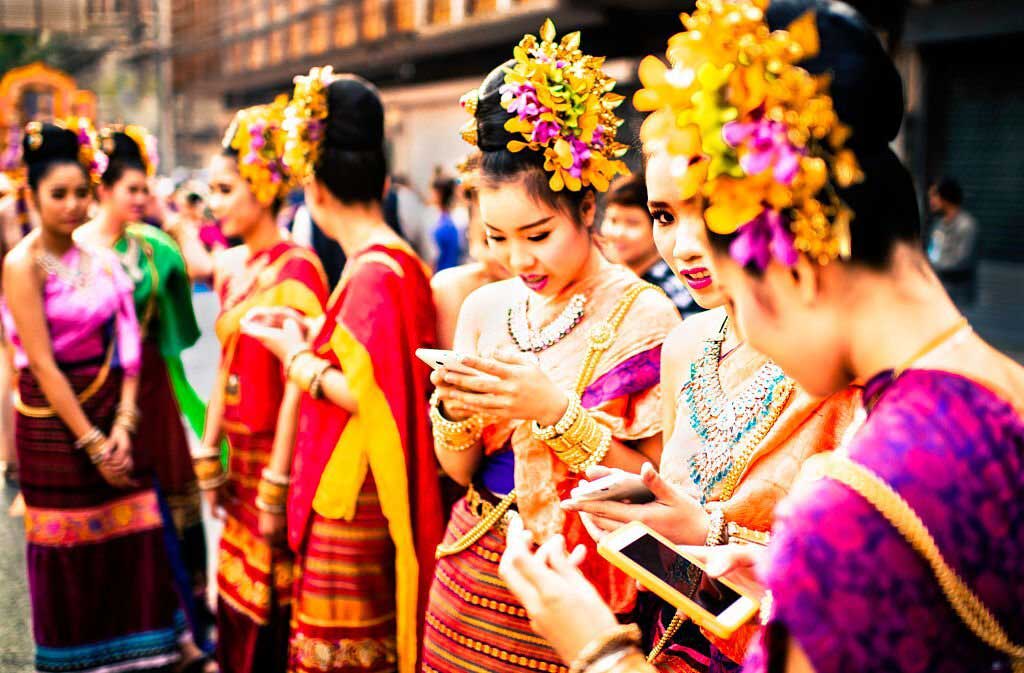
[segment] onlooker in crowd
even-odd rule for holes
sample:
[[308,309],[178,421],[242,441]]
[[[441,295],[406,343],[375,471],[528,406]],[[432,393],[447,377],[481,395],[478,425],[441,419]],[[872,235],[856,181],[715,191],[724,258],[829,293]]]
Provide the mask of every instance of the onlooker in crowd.
[[978,256],[978,226],[974,217],[963,208],[963,190],[957,182],[950,178],[942,178],[929,188],[929,203],[931,211],[938,215],[931,232],[927,249],[928,257],[947,290],[958,306],[964,307],[973,304],[976,296]]
[[431,194],[431,204],[438,209],[438,218],[433,229],[433,238],[438,250],[438,255],[435,265],[437,271],[458,266],[463,258],[465,247],[463,240],[463,233],[456,224],[451,215],[451,210],[456,188],[456,181],[448,177],[439,177],[432,183]]
[[396,229],[411,245],[425,263],[433,267],[438,255],[438,250],[432,236],[433,221],[428,215],[426,206],[420,196],[410,185],[408,178],[403,175],[395,175],[391,178],[389,191],[385,198],[384,207],[384,215],[392,229]]
[[300,190],[292,194],[290,201],[294,200],[291,208],[283,210],[278,223],[282,223],[281,216],[285,216],[283,227],[291,232],[291,240],[314,251],[320,260],[328,280],[328,287],[332,288],[337,285],[346,262],[346,256],[337,241],[327,236],[319,226],[314,222],[304,201],[304,195]]
[[[644,173],[638,172],[632,175],[620,177],[613,182],[605,198],[605,213],[600,229],[601,250],[609,260],[626,266],[644,280],[661,288],[672,299],[683,318],[704,310],[695,302],[686,287],[660,255],[655,245],[653,227],[657,225],[648,209],[648,200]],[[686,282],[699,290],[712,282],[705,268],[684,269]]]

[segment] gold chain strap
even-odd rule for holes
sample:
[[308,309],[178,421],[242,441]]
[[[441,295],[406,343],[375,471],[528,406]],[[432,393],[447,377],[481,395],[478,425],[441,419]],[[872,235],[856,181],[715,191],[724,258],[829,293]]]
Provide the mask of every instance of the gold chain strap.
[[887,519],[906,540],[929,564],[946,598],[961,619],[976,636],[993,648],[1011,657],[1013,672],[1024,673],[1024,646],[1014,644],[990,611],[945,560],[936,542],[919,516],[897,492],[868,468],[855,462],[846,456],[834,452],[813,457],[808,462],[807,472],[811,478],[827,477],[845,485],[862,497]]
[[[594,325],[588,334],[589,347],[575,385],[575,391],[578,396],[582,394],[593,376],[602,355],[612,345],[617,331],[629,310],[641,292],[656,287],[649,283],[641,282],[632,286],[617,303],[606,321]],[[505,514],[516,501],[516,491],[513,489],[485,516],[480,519],[469,531],[458,540],[449,545],[441,544],[436,549],[435,558],[439,559],[463,552],[474,544],[488,532]]]

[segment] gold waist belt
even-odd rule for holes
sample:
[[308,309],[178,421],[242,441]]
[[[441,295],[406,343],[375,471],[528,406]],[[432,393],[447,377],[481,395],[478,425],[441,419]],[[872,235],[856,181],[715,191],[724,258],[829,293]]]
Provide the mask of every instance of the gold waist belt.
[[478,519],[477,523],[459,539],[448,545],[442,544],[437,547],[435,558],[439,559],[459,553],[466,550],[474,544],[493,528],[498,525],[496,532],[503,536],[507,530],[507,525],[512,513],[510,509],[516,499],[515,490],[505,496],[496,504],[486,499],[476,490],[474,486],[470,485],[465,496],[468,508]]

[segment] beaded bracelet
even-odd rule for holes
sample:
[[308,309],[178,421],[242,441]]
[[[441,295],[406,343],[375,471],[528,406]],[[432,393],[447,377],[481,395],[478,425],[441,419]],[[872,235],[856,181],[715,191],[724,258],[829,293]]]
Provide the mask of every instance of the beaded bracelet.
[[710,511],[709,516],[708,531],[705,543],[706,546],[718,546],[728,542],[727,533],[727,524],[724,512],[719,506]]
[[641,644],[642,636],[639,627],[635,624],[624,624],[615,626],[585,646],[580,652],[570,667],[570,673],[582,673],[586,671],[597,662],[606,656],[624,648],[637,647]]
[[75,441],[74,446],[77,449],[83,449],[103,439],[103,433],[95,426],[94,426]]
[[569,394],[567,407],[561,418],[554,424],[550,426],[541,426],[534,420],[531,427],[534,438],[546,442],[563,435],[566,434],[584,411],[582,405],[578,396]]

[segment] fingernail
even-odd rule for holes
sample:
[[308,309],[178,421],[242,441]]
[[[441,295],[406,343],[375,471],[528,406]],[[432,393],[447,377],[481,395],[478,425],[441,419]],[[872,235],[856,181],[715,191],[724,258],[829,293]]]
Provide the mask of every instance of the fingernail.
[[568,511],[578,511],[579,507],[574,501],[570,500],[565,500],[560,503],[562,509]]

